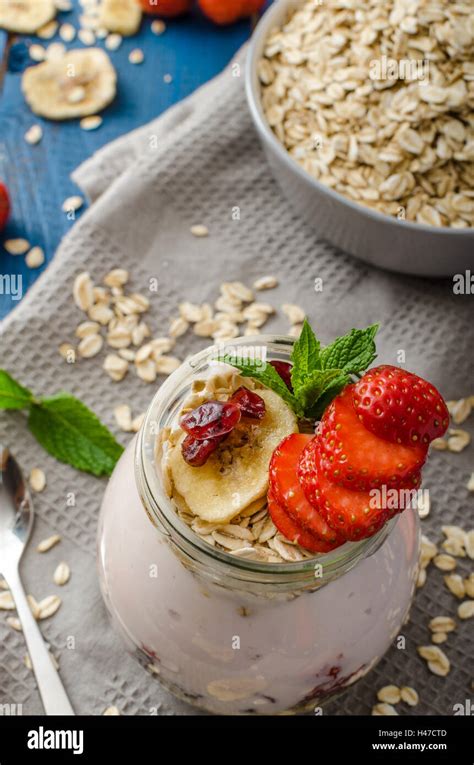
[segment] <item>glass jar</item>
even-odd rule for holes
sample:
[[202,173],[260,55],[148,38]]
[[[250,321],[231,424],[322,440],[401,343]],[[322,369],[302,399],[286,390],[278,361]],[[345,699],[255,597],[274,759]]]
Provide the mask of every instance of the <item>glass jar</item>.
[[[212,371],[214,354],[207,350],[192,357],[165,381],[153,399],[141,429],[119,461],[105,493],[99,523],[99,573],[102,592],[113,621],[138,659],[179,697],[207,711],[222,714],[268,714],[311,711],[368,672],[387,650],[405,621],[413,595],[418,567],[419,525],[417,512],[408,508],[368,540],[346,544],[327,554],[294,563],[274,564],[239,558],[214,548],[192,531],[179,517],[167,494],[157,460],[157,432],[175,422],[183,402],[190,394],[193,381],[207,376]],[[268,359],[289,360],[293,339],[285,337],[262,336],[231,341],[235,352],[265,346]]]

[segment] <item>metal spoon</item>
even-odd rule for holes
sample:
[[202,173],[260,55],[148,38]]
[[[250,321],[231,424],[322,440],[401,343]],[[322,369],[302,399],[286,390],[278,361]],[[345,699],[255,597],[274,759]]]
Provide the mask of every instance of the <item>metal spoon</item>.
[[24,549],[28,541],[33,524],[34,513],[30,495],[19,466],[7,448],[0,446],[0,570],[10,588],[21,624],[41,698],[47,715],[75,715],[59,676],[53,664],[37,624],[31,612],[20,577],[18,567]]

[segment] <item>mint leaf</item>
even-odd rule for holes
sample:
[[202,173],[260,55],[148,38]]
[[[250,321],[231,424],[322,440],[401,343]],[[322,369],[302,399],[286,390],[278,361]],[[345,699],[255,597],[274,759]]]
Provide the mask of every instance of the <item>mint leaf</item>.
[[270,363],[266,363],[262,368],[249,362],[244,362],[232,357],[224,356],[222,361],[234,367],[240,371],[242,375],[256,380],[277,393],[295,412],[298,416],[302,417],[304,412],[297,399],[291,392],[275,369]]
[[350,381],[349,375],[345,374],[340,374],[339,376],[330,381],[325,389],[321,393],[319,397],[307,411],[306,416],[311,419],[320,420],[325,410],[329,405],[335,396],[339,394],[342,390]]
[[5,370],[0,369],[0,409],[29,409],[28,427],[40,444],[54,457],[81,470],[97,475],[110,475],[123,449],[110,432],[100,421],[81,401],[66,393],[60,393],[49,398],[36,399],[31,391],[21,385]]
[[320,343],[306,318],[303,324],[300,336],[294,343],[290,360],[294,363],[291,372],[291,378],[294,391],[297,398],[299,398],[299,389],[306,384],[308,376],[314,371],[320,368]]
[[316,370],[308,375],[305,382],[298,390],[297,397],[307,416],[323,393],[328,390],[335,380],[341,377],[341,370],[337,369],[330,369],[328,370]]
[[352,380],[352,376],[364,371],[369,367],[376,357],[375,338],[379,325],[375,324],[363,329],[353,329],[348,333],[322,349],[319,340],[305,318],[300,336],[294,343],[291,356],[292,365],[291,378],[293,394],[287,387],[270,363],[262,370],[256,365],[248,362],[244,363],[231,357],[224,358],[225,362],[237,368],[243,375],[255,379],[278,393],[300,418],[313,419],[320,419],[325,410],[332,400]]
[[22,386],[15,380],[4,370],[0,368],[0,409],[21,409],[28,408],[31,404],[33,400],[33,394],[27,389]]
[[374,339],[379,327],[377,323],[364,330],[353,329],[346,335],[338,338],[332,343],[322,350],[320,356],[322,369],[333,369],[337,368],[348,374],[354,374],[366,370],[377,356]]
[[28,421],[29,429],[45,450],[57,459],[78,469],[98,476],[110,475],[123,450],[122,446],[118,443],[110,432],[100,421],[95,414],[76,398],[66,393],[61,393],[32,404]]

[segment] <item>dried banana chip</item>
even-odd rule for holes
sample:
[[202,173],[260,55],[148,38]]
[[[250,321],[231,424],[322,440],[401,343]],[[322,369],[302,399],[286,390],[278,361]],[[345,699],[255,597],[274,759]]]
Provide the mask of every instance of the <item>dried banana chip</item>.
[[53,0],[0,0],[0,27],[8,31],[23,34],[30,34],[35,32],[55,17],[57,9]]
[[142,14],[141,10],[136,0],[103,0],[100,8],[99,25],[110,32],[120,34],[124,36],[130,36],[136,34],[140,25]]
[[172,449],[169,456],[169,464],[172,479],[177,491],[183,496],[192,513],[209,522],[226,523],[266,493],[268,486],[268,472],[270,459],[274,450],[284,437],[298,430],[296,416],[279,395],[268,389],[259,389],[258,394],[265,400],[266,414],[261,420],[251,425],[239,425],[201,467],[192,467],[184,461],[181,451],[181,443],[186,433]]
[[[82,117],[95,114],[106,107],[115,98],[117,78],[115,70],[108,56],[103,50],[95,48],[68,51],[60,60],[47,61],[27,69],[23,74],[22,88],[27,102],[34,113],[52,120],[62,120]],[[79,101],[77,96],[80,91],[82,96]]]

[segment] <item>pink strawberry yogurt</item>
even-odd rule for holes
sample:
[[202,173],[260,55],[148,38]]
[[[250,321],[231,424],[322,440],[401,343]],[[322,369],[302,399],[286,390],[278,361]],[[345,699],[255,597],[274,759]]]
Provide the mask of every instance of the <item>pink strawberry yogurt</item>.
[[[269,563],[237,557],[209,545],[181,520],[167,493],[156,452],[157,433],[175,423],[183,400],[189,393],[192,381],[206,375],[209,359],[203,351],[169,377],[153,400],[140,433],[122,456],[107,487],[100,514],[98,549],[100,584],[113,621],[129,648],[154,676],[179,697],[207,711],[222,714],[267,714],[310,712],[366,674],[400,634],[412,600],[418,568],[419,525],[417,511],[408,509],[369,539],[343,545],[332,552],[295,562]],[[268,357],[283,361],[288,357],[291,339],[268,338]]]

